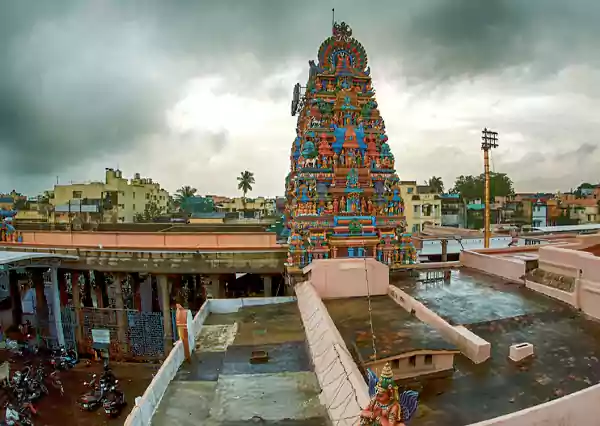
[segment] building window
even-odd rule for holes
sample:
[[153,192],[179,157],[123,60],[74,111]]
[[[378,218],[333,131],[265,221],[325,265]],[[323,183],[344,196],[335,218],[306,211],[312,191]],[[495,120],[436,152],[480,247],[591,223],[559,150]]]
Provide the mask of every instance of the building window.
[[420,212],[420,205],[414,205],[413,207],[413,211],[415,214]]
[[119,217],[118,219],[120,222],[124,222],[125,220],[125,218],[124,217]]
[[427,365],[432,365],[433,363],[433,356],[430,354],[426,354],[424,358],[424,364]]
[[124,204],[118,204],[118,208],[123,209],[125,208]]
[[413,192],[413,188],[412,187],[408,187],[407,189],[407,193],[410,194],[414,193]]
[[416,365],[416,356],[414,355],[409,357],[409,365],[413,367],[417,366]]
[[82,191],[73,191],[72,194],[72,198],[75,199],[81,199],[82,197]]
[[136,193],[134,191],[132,194],[132,198],[135,199],[135,197]]
[[420,227],[419,224],[414,224],[412,228],[412,232],[415,233],[419,232],[420,231]]
[[146,193],[146,197],[145,197],[148,201],[150,198],[150,194],[148,193]]
[[133,205],[133,210],[135,211],[136,210],[136,206],[134,203]]
[[396,359],[392,360],[392,361],[391,365],[393,369],[399,369],[400,364],[399,359]]

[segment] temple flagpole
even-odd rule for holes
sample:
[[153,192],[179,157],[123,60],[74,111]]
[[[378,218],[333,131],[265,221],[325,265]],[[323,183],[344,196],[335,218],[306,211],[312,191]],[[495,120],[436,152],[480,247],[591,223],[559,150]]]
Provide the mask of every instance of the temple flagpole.
[[332,32],[333,30],[333,29],[335,25],[335,10],[336,9],[332,8]]

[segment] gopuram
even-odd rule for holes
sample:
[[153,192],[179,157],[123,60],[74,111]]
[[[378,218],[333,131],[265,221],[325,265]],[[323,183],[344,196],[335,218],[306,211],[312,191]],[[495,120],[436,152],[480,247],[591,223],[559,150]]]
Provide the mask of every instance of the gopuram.
[[352,37],[352,29],[344,22],[333,25],[333,34],[320,45],[317,64],[309,60],[310,70],[307,86],[303,88],[295,84],[292,103],[292,115],[298,115],[296,137],[291,148],[291,170],[286,179],[286,205],[285,220],[289,233],[289,251],[286,265],[289,273],[296,273],[315,259],[372,257],[394,269],[418,261],[410,234],[405,233],[404,203],[400,195],[399,180],[394,167],[394,157],[388,144],[384,122],[379,113],[365,51],[362,45]]

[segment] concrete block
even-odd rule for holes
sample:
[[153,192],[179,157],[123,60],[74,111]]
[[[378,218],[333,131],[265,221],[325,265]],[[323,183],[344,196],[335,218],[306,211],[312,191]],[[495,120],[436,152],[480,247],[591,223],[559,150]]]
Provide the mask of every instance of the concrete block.
[[528,343],[521,343],[515,344],[510,346],[509,353],[509,357],[512,361],[517,362],[522,360],[534,354],[534,348],[532,344]]

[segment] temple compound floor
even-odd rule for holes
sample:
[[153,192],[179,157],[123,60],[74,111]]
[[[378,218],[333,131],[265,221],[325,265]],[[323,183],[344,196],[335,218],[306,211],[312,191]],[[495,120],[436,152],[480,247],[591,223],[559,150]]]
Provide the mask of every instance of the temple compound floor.
[[[411,422],[411,426],[466,425],[530,407],[585,388],[600,382],[600,324],[586,319],[568,306],[517,285],[469,270],[463,269],[452,273],[451,280],[428,284],[409,279],[394,284],[423,303],[452,324],[463,325],[492,345],[491,358],[478,366],[462,355],[455,357],[455,371],[451,378],[432,380],[414,390],[420,391],[420,406],[417,417]],[[508,359],[509,345],[526,342],[534,345],[535,357],[517,364]]]
[[[311,368],[310,357],[306,348],[304,329],[296,303],[289,303],[241,308],[238,312],[229,314],[210,314],[202,329],[191,364],[184,363],[168,388],[152,420],[152,426],[193,425],[240,425],[251,424],[292,426],[297,425],[327,425],[327,414],[318,397],[320,390],[317,379]],[[253,351],[266,351],[269,356],[269,362],[257,364],[249,363]]]

